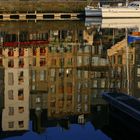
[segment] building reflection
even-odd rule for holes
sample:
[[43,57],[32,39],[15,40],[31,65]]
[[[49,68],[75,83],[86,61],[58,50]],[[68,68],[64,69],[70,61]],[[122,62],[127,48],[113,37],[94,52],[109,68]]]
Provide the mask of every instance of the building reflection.
[[[29,115],[29,67],[28,58],[29,56],[28,49],[17,48],[13,48],[9,47],[11,48],[0,48],[1,56],[1,66],[3,67],[4,91],[4,108],[2,114],[2,130],[5,131],[25,130],[28,129]],[[22,54],[21,56],[21,51],[23,51],[24,55]]]
[[[110,74],[111,72],[110,79],[111,83],[110,88],[116,88],[116,90],[125,92],[125,93],[129,94],[138,98],[140,98],[139,93],[140,88],[139,79],[139,41],[135,41],[131,44],[128,44],[126,39],[123,39],[123,40],[119,42],[113,46],[108,50],[108,55],[110,63]],[[132,34],[133,36],[137,36],[140,34],[136,32],[133,32]]]
[[107,56],[106,46],[103,41],[102,34],[95,28],[88,29],[82,28],[52,29],[40,30],[28,30],[20,28],[19,30],[11,31],[1,31],[0,36],[1,45],[0,52],[0,68],[1,66],[0,82],[4,83],[0,90],[1,98],[4,102],[0,106],[2,117],[2,131],[28,130],[29,119],[33,121],[33,131],[42,132],[46,127],[60,125],[67,128],[69,123],[83,123],[89,120],[93,121],[93,114],[104,109],[105,102],[101,98],[101,93],[110,89],[110,78],[109,63]]

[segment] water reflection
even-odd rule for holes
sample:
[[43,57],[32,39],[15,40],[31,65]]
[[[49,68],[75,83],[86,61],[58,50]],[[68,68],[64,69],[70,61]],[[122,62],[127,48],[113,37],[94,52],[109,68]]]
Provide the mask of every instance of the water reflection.
[[[85,27],[83,21],[68,21],[72,23],[57,22],[55,23],[49,21],[49,24],[42,22],[35,23],[31,22],[27,23],[11,22],[5,24],[1,23],[0,40],[0,95],[1,130],[6,131],[29,130],[29,120],[32,120],[33,124],[33,130],[39,132],[43,132],[46,127],[60,125],[68,129],[69,123],[84,123],[87,121],[94,121],[93,116],[98,116],[97,120],[103,121],[102,116],[99,117],[98,111],[104,111],[107,113],[106,103],[101,97],[102,91],[115,90],[127,91],[126,62],[126,53],[125,48],[126,44],[124,27],[115,29],[116,28],[102,28],[98,23],[95,27],[94,23]],[[135,82],[136,79],[134,73],[139,70],[138,65],[136,65],[138,55],[136,54],[139,44],[135,43],[129,50],[129,61],[133,62],[129,64],[130,71],[134,74],[128,76],[133,82],[128,84],[131,85],[132,89],[131,94],[136,95],[139,87],[139,82],[137,88]],[[138,29],[135,25],[134,32]],[[130,34],[133,30],[129,29]]]

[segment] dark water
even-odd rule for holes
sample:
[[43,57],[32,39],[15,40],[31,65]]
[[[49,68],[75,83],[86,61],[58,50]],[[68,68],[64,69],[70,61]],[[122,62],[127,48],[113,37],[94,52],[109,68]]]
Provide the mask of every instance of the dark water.
[[[1,139],[4,139],[25,134],[29,129],[29,122],[32,123],[32,130],[37,134],[43,134],[47,128],[59,126],[64,130],[68,130],[72,124],[81,124],[84,126],[88,121],[97,129],[102,130],[106,136],[110,137],[114,140],[125,139],[127,135],[127,131],[123,131],[124,137],[118,130],[112,129],[115,125],[119,130],[119,126],[123,126],[110,116],[109,104],[101,98],[101,93],[105,91],[119,91],[128,92],[128,88],[131,95],[135,96],[139,99],[139,94],[140,86],[138,76],[139,78],[139,55],[137,55],[139,43],[131,44],[129,56],[129,66],[127,65],[126,58],[126,51],[124,45],[125,44],[126,30],[128,34],[136,33],[139,30],[140,24],[132,21],[128,24],[122,20],[120,22],[111,20],[106,20],[96,19],[93,21],[63,21],[27,22],[1,22],[0,25],[0,120],[0,135]],[[108,51],[113,44],[116,49]],[[117,47],[118,42],[121,42],[121,47]],[[47,139],[47,135],[42,135]],[[125,69],[129,67],[129,71]],[[129,72],[129,78],[127,73],[127,72]],[[40,137],[37,139],[44,139]],[[95,139],[91,137],[90,139]]]

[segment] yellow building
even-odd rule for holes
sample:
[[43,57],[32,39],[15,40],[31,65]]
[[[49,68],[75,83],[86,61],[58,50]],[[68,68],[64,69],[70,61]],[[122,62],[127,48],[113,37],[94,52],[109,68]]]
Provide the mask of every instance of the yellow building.
[[131,46],[128,44],[126,39],[124,39],[113,46],[109,49],[108,50],[108,57],[110,64],[110,88],[114,89],[115,88],[116,90],[125,92],[128,94],[133,95],[139,98],[140,97],[139,92],[138,94],[140,88],[139,73],[140,70],[139,65],[139,45],[140,47],[139,42],[134,42]]
[[25,130],[28,130],[29,116],[29,51],[28,49],[20,48],[14,48],[11,47],[7,48],[1,48],[1,65],[3,65],[4,69],[4,108],[2,114],[2,130],[5,131]]

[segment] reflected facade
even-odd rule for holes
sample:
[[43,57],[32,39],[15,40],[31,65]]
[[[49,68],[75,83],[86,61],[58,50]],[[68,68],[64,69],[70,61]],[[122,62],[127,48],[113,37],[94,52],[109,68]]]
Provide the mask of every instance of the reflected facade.
[[[57,126],[59,125],[63,127],[72,123],[78,123],[83,124],[87,121],[94,121],[94,114],[98,114],[108,104],[101,98],[101,93],[105,91],[119,91],[128,92],[128,87],[130,88],[129,93],[139,98],[139,89],[140,85],[139,78],[140,71],[139,64],[139,43],[138,41],[130,45],[126,52],[126,46],[127,42],[125,36],[124,29],[112,29],[102,28],[98,26],[85,27],[83,22],[77,25],[74,21],[68,26],[62,27],[64,23],[60,22],[61,27],[56,26],[55,27],[53,21],[47,29],[44,23],[28,23],[29,25],[24,24],[24,26],[30,28],[22,28],[23,23],[21,23],[16,27],[12,22],[5,27],[1,23],[0,40],[0,98],[1,132],[10,131],[29,130],[29,121],[33,121],[33,130],[39,133],[43,132],[48,126]],[[127,58],[129,59],[129,63],[127,62]],[[129,55],[126,54],[128,50]]]

